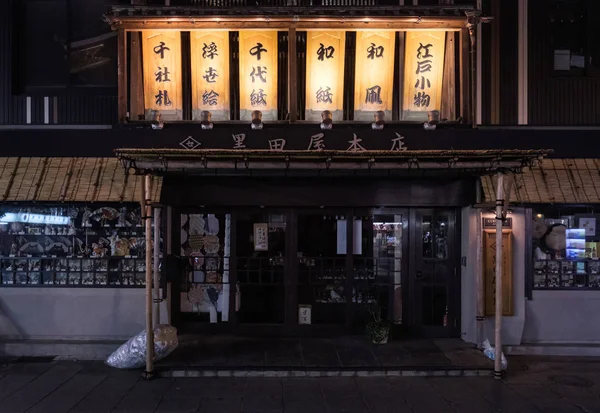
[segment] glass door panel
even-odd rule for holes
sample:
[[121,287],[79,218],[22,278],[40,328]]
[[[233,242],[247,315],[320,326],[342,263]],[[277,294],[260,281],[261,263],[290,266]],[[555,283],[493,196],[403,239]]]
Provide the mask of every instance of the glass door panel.
[[353,303],[359,306],[355,312],[359,322],[365,322],[369,316],[366,308],[375,306],[379,307],[382,317],[399,325],[402,321],[402,252],[403,218],[402,214],[387,213],[378,213],[371,216],[355,216],[355,223],[360,221],[360,231],[353,231],[361,239],[362,247],[354,253]]
[[455,319],[451,299],[456,265],[453,253],[454,249],[455,213],[448,211],[426,210],[415,211],[415,242],[414,263],[411,267],[411,276],[414,286],[412,307],[415,312],[415,322],[425,335],[444,337],[449,335]]
[[325,213],[300,213],[298,215],[297,263],[298,267],[297,300],[302,316],[299,322],[305,324],[345,324],[346,309],[346,232],[347,222],[345,216]]

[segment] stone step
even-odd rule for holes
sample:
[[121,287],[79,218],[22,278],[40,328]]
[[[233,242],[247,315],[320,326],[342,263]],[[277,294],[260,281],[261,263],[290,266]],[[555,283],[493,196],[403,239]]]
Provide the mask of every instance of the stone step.
[[232,368],[228,369],[216,368],[202,368],[190,367],[186,368],[157,366],[156,373],[159,377],[177,378],[218,377],[278,377],[282,378],[305,377],[315,378],[322,377],[460,377],[493,376],[493,368],[437,367],[433,366],[429,367],[377,368],[363,368],[355,369],[351,368],[341,369],[318,369],[278,368]]

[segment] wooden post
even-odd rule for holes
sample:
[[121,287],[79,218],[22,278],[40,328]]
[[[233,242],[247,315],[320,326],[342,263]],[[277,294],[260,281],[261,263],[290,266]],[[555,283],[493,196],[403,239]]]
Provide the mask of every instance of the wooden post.
[[470,41],[470,36],[467,28],[465,28],[460,31],[460,60],[459,64],[460,76],[460,100],[461,106],[460,111],[460,115],[465,123],[469,122],[471,114],[470,105],[471,94],[470,93],[469,71]]
[[441,118],[453,121],[456,119],[456,115],[455,104],[456,100],[455,95],[456,90],[455,87],[455,80],[456,76],[455,69],[455,46],[454,42],[455,36],[455,32],[446,32],[446,45],[444,61],[444,70],[442,90]]
[[483,268],[483,254],[482,223],[482,215],[478,210],[477,214],[476,233],[476,242],[477,246],[475,267],[476,289],[476,335],[478,348],[481,348],[483,341],[483,335],[485,315],[484,298],[485,290]]
[[152,212],[151,201],[151,191],[152,179],[151,175],[147,174],[144,180],[144,208],[145,230],[145,242],[146,246],[145,257],[146,269],[145,267],[146,299],[146,370],[144,376],[147,380],[153,378],[154,344],[152,304],[152,224],[151,218]]
[[289,28],[288,31],[288,104],[289,122],[292,123],[296,122],[298,118],[297,99],[298,88],[297,77],[297,47],[296,49],[297,41],[297,33],[295,28]]
[[160,305],[161,301],[160,292],[160,275],[159,271],[160,249],[160,224],[161,208],[154,208],[154,226],[153,249],[153,277],[154,307],[153,326],[160,324]]
[[144,91],[142,61],[142,40],[140,31],[131,31],[130,52],[130,57],[129,61],[130,69],[129,71],[131,79],[129,88],[130,92],[130,106],[129,104],[130,119],[135,120],[143,119],[145,111],[144,102]]
[[504,175],[502,171],[498,171],[496,202],[496,250],[495,287],[496,287],[495,296],[495,353],[494,374],[496,378],[501,378],[502,374],[501,360],[502,348],[501,334],[502,312],[502,306],[503,302],[502,297],[503,241],[503,225],[504,193]]
[[123,29],[119,29],[118,32],[118,118],[120,123],[124,123],[127,117],[128,103],[128,94],[127,89],[128,85],[127,76],[127,32]]

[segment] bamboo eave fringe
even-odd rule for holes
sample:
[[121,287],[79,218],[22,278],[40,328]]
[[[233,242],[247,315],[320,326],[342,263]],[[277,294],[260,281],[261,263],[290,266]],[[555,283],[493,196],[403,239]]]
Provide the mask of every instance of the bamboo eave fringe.
[[[142,183],[143,177],[137,176],[128,176],[118,158],[29,158],[6,157],[0,159],[0,191],[1,201],[8,202],[16,201],[57,202],[138,202],[139,187]],[[158,200],[160,196],[162,187],[162,180],[159,176],[154,181],[152,198]]]
[[[512,180],[513,185],[512,190],[511,201],[516,204],[554,203],[561,204],[591,204],[600,203],[600,162],[595,159],[578,159],[566,158],[564,159],[545,159],[542,164],[526,170],[521,174],[510,175],[505,181]],[[486,203],[495,203],[495,194],[497,182],[496,176],[482,176],[481,181]]]

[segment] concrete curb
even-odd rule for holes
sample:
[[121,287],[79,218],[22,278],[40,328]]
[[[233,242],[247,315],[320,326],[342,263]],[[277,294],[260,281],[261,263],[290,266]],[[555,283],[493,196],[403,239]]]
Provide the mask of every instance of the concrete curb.
[[210,377],[214,378],[225,377],[256,377],[291,378],[308,377],[312,378],[327,377],[474,377],[493,376],[493,369],[415,369],[363,370],[359,369],[353,370],[287,370],[283,369],[277,370],[255,369],[194,369],[196,368],[182,369],[175,368],[171,369],[160,369],[155,372],[159,377],[172,378],[187,378]]

